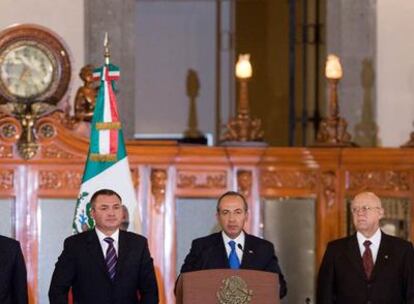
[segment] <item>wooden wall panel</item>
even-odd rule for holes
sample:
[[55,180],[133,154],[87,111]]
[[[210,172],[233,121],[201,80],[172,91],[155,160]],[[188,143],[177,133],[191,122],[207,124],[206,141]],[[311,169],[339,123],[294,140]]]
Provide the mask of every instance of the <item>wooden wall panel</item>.
[[[371,190],[383,196],[409,199],[412,207],[414,200],[414,149],[317,148],[228,147],[180,146],[173,142],[128,142],[127,147],[132,174],[140,201],[147,208],[142,208],[143,222],[157,270],[161,293],[162,303],[174,303],[173,291],[176,267],[175,236],[175,201],[177,197],[214,198],[229,190],[238,190],[247,197],[251,215],[246,229],[257,234],[260,230],[260,200],[264,198],[295,197],[307,197],[316,199],[316,262],[317,266],[329,241],[345,235],[345,200],[363,190]],[[17,239],[21,241],[28,268],[31,303],[38,303],[37,295],[38,239],[37,214],[39,198],[75,198],[78,192],[89,142],[61,124],[58,119],[50,119],[56,134],[51,138],[40,142],[40,149],[36,157],[27,161],[20,158],[16,153],[16,142],[0,141],[0,198],[14,198],[16,205],[15,228]],[[414,225],[411,225],[411,236],[414,235]],[[411,219],[414,213],[411,206]]]

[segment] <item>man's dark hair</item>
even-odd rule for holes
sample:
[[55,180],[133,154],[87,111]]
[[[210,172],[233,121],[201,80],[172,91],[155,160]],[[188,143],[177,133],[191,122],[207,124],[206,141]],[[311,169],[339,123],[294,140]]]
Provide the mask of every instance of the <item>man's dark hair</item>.
[[218,213],[220,211],[219,206],[220,208],[220,203],[223,198],[229,196],[236,196],[241,198],[243,202],[244,206],[244,209],[247,213],[248,209],[248,205],[246,200],[244,196],[241,194],[235,191],[227,191],[218,198],[216,209]]
[[110,189],[101,189],[97,191],[92,195],[92,196],[90,200],[91,206],[94,207],[94,204],[98,196],[102,195],[109,196],[116,196],[120,201],[122,205],[122,200],[119,194],[116,192]]

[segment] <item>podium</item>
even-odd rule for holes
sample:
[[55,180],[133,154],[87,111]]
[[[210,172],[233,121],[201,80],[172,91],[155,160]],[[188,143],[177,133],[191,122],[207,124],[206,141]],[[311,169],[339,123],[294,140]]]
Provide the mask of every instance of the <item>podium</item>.
[[[176,288],[176,304],[212,304],[225,303],[230,299],[229,303],[270,304],[279,304],[279,279],[276,273],[252,270],[211,269],[213,270],[204,270],[185,273],[181,274],[178,280]],[[238,297],[238,301],[233,300]]]

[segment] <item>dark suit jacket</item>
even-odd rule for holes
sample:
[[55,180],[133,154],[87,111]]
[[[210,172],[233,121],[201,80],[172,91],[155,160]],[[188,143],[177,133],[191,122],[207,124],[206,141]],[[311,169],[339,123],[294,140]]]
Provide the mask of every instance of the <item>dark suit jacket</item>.
[[2,236],[0,236],[0,303],[5,304],[28,304],[27,280],[27,276],[25,263],[19,242],[15,240]]
[[[185,261],[181,269],[181,273],[210,269],[220,269],[229,268],[229,264],[227,254],[221,233],[217,233],[193,240],[189,254],[186,256]],[[284,297],[287,292],[286,282],[278,263],[278,260],[275,254],[273,243],[245,233],[245,242],[243,250],[243,257],[241,263],[241,268],[245,269],[260,270],[279,274],[280,288],[280,298]]]
[[356,235],[334,241],[329,243],[321,265],[318,278],[317,299],[317,304],[345,303],[343,304],[376,303],[393,304],[414,303],[414,258],[412,245],[408,242],[382,233],[381,242],[371,278],[367,279],[363,269],[362,259]]
[[[110,279],[107,271],[101,246],[95,230],[91,230],[67,238],[64,243],[64,249],[56,264],[49,291],[50,304],[68,303],[68,292],[71,287],[75,304],[89,304],[93,303],[106,304],[128,304],[143,303],[147,304],[158,303],[158,291],[152,259],[149,252],[147,241],[144,237],[130,232],[120,231],[119,236],[118,258],[115,277],[113,283]],[[139,291],[140,299],[136,296]]]

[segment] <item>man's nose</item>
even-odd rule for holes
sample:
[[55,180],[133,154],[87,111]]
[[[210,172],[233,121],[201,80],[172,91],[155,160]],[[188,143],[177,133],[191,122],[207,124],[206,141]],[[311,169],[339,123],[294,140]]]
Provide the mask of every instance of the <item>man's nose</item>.
[[236,218],[235,213],[230,212],[229,214],[229,218],[230,220],[234,220]]

